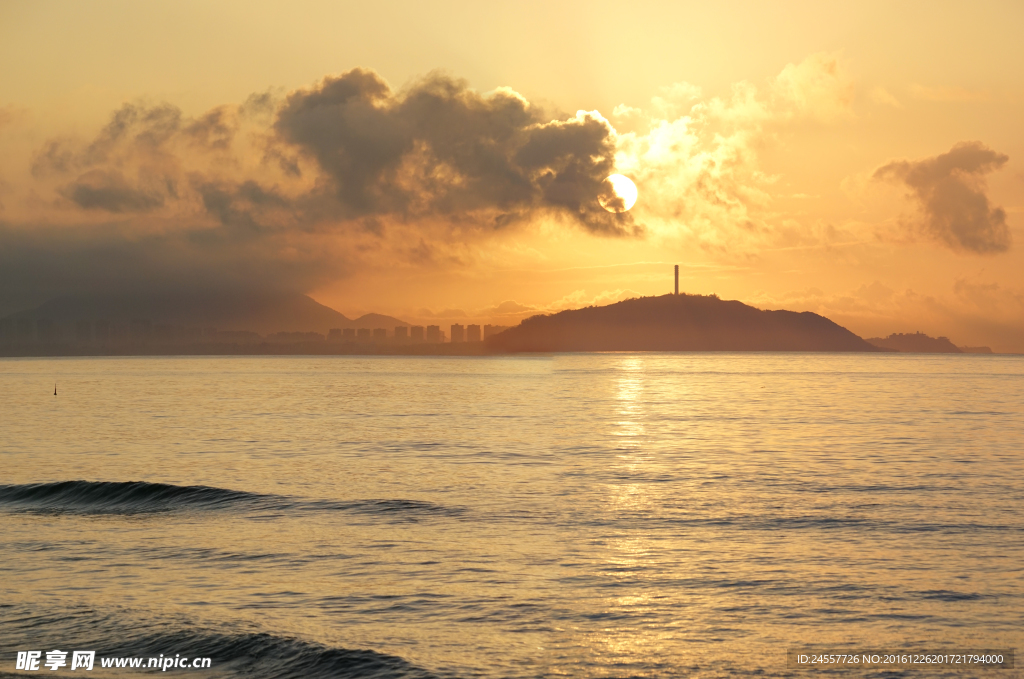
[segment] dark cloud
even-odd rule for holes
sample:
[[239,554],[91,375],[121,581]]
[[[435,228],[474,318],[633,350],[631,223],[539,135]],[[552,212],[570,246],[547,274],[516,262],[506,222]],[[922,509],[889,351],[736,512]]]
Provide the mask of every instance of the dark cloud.
[[260,213],[271,207],[287,207],[289,203],[286,199],[266,189],[254,181],[247,181],[237,184],[209,182],[197,182],[195,187],[199,193],[206,211],[217,218],[220,223],[226,225],[238,224],[241,220],[256,222],[253,212]]
[[195,143],[207,148],[221,150],[229,149],[238,128],[237,111],[232,107],[221,106],[212,110],[185,126],[184,131]]
[[85,173],[76,180],[61,189],[62,194],[84,209],[99,209],[114,213],[131,212],[143,212],[161,207],[164,203],[164,196],[158,191],[146,191],[130,185],[119,172],[94,170]]
[[924,212],[924,230],[930,237],[946,244],[956,250],[987,254],[1007,251],[1012,243],[1004,209],[991,207],[985,191],[984,176],[1003,166],[1008,160],[1008,156],[999,153],[978,142],[962,142],[955,145],[948,153],[918,161],[896,161],[878,168],[874,174],[875,178],[903,183],[912,190]]
[[256,238],[243,239],[223,229],[190,229],[140,234],[127,231],[123,225],[14,227],[0,222],[0,302],[17,306],[20,299],[40,301],[50,297],[71,292],[110,293],[133,292],[227,290],[282,290],[305,291],[330,278],[344,275],[349,265],[342,253],[332,251],[328,244],[313,241],[297,242],[280,234],[266,234]]
[[[268,94],[253,95],[242,106],[222,106],[190,119],[173,105],[124,104],[91,142],[82,143],[66,137],[51,140],[36,154],[32,172],[38,177],[75,178],[58,186],[56,192],[82,209],[142,213],[173,204],[184,186],[213,218],[226,225],[264,225],[267,211],[288,212],[300,230],[312,223],[330,223],[335,230],[354,227],[383,235],[387,219],[419,220],[500,228],[544,212],[564,215],[592,232],[610,235],[639,235],[641,231],[628,213],[610,213],[601,208],[598,197],[607,191],[604,179],[614,171],[614,131],[600,115],[583,113],[555,120],[511,90],[500,89],[485,96],[470,89],[466,83],[437,73],[396,92],[372,70],[356,69],[280,99]],[[248,176],[235,145],[244,119],[255,122],[262,167],[250,167]],[[288,181],[305,181],[305,188],[288,193],[258,183],[272,166]],[[313,175],[305,178],[303,164]]]
[[611,128],[603,119],[585,114],[553,121],[512,91],[500,90],[484,97],[462,82],[437,73],[397,93],[372,71],[356,69],[337,77],[325,79],[317,88],[292,93],[280,109],[275,126],[282,139],[309,154],[330,179],[343,217],[392,216],[407,218],[438,217],[464,219],[483,214],[496,227],[538,211],[546,210],[567,215],[591,231],[617,235],[637,233],[631,216],[607,213],[597,204],[603,181],[613,170],[614,147]]
[[200,158],[210,173],[215,172],[217,161],[209,155],[229,152],[240,123],[239,107],[218,107],[195,119],[187,119],[178,108],[168,104],[149,105],[129,103],[116,110],[109,121],[91,142],[83,143],[71,138],[50,139],[35,156],[32,171],[37,178],[77,176],[71,181],[57,186],[57,193],[83,209],[119,213],[152,211],[179,198],[179,185],[187,182],[182,168],[184,160]]
[[[89,143],[83,143],[67,137],[49,140],[35,156],[32,170],[37,179],[54,178],[64,182],[57,187],[57,193],[81,209],[119,214],[151,212],[178,198],[178,186],[182,179],[174,142],[182,135],[213,147],[222,143],[225,133],[220,108],[186,125],[180,110],[170,105],[146,106],[139,104],[126,104],[112,114],[110,121]],[[76,176],[70,181],[65,181],[68,175]]]

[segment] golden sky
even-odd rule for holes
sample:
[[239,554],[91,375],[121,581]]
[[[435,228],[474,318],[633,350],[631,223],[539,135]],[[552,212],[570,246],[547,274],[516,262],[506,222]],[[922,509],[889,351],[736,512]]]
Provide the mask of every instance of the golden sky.
[[[534,313],[671,291],[673,264],[681,267],[681,289],[773,308],[816,311],[866,337],[919,330],[964,344],[1024,353],[1024,171],[1024,65],[1019,46],[1024,10],[1020,3],[786,3],[570,2],[469,3],[47,2],[0,3],[0,313],[69,290],[185,285],[280,286],[298,289],[352,317],[372,310],[416,322],[513,323]],[[615,171],[636,182],[640,198],[630,212],[612,216],[595,203],[600,180]]]

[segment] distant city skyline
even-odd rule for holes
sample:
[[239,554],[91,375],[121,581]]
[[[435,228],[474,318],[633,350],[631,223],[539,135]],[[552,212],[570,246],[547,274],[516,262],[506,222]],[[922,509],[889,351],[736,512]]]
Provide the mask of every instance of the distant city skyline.
[[61,323],[47,318],[1,318],[0,323],[0,346],[15,346],[23,344],[69,344],[107,346],[156,345],[178,345],[212,343],[231,343],[252,344],[264,342],[275,343],[327,342],[332,343],[466,343],[479,342],[505,330],[510,326],[470,324],[452,324],[448,334],[439,325],[401,325],[391,328],[332,328],[326,334],[313,331],[281,331],[262,335],[253,331],[241,330],[219,330],[215,327],[193,327],[164,323],[154,323],[149,319],[136,319],[117,321],[102,319],[80,319]]

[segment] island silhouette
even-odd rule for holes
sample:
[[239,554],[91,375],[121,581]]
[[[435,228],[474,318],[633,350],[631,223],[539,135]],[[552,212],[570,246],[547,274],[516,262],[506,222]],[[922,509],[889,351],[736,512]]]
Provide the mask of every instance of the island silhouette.
[[500,352],[690,351],[879,352],[887,349],[874,346],[847,329],[816,313],[778,310],[761,310],[737,301],[723,300],[714,295],[667,294],[662,296],[634,298],[606,306],[564,311],[555,314],[534,316],[486,341],[489,350]]
[[884,338],[868,338],[866,341],[880,348],[907,353],[992,353],[991,348],[984,346],[957,346],[945,336],[934,338],[919,331],[914,333],[894,333]]

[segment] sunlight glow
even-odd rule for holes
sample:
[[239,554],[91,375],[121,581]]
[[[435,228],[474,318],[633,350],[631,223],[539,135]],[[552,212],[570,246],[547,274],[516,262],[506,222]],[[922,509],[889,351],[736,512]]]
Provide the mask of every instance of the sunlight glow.
[[617,213],[626,212],[634,206],[638,197],[638,190],[634,183],[626,176],[619,174],[614,174],[605,179],[603,192],[599,195],[599,202],[604,209],[610,212]]

